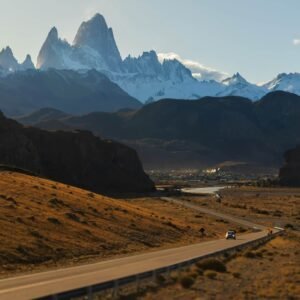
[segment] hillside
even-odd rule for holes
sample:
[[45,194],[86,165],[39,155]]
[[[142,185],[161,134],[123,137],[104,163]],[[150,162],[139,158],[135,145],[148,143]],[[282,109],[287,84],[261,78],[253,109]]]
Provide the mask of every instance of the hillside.
[[46,71],[29,70],[21,72],[13,73],[5,77],[0,78],[0,108],[7,116],[18,116],[30,113],[41,108],[49,107],[59,109],[71,114],[83,114],[95,111],[104,111],[108,112],[117,111],[123,108],[137,108],[141,107],[141,103],[137,100],[126,93],[117,85],[109,80],[105,75],[94,70],[83,73],[67,70],[58,70],[50,69]]
[[33,263],[37,267],[44,262],[60,264],[65,260],[71,261],[82,257],[96,256],[103,257],[127,253],[147,248],[151,245],[158,245],[166,243],[171,243],[180,238],[180,231],[166,225],[152,216],[152,212],[135,205],[92,193],[88,191],[40,178],[13,172],[0,171],[0,211],[1,215],[0,224],[0,233],[1,245],[0,264],[1,272],[9,269],[13,270],[17,266],[26,269]]
[[64,131],[50,132],[31,127],[26,128],[14,121],[6,118],[0,114],[0,164],[21,168],[48,178],[87,189],[97,192],[109,193],[122,192],[148,192],[154,190],[154,184],[144,172],[136,152],[130,148],[121,144],[96,137],[91,133],[87,131],[74,131],[70,132]]
[[254,103],[246,98],[238,97],[223,97],[217,98],[207,97],[194,101],[186,101],[166,99],[147,105],[136,111],[126,111],[114,113],[93,113],[82,116],[72,116],[38,122],[29,116],[26,117],[26,123],[46,129],[66,129],[66,127],[87,129],[102,137],[111,138],[124,142],[133,147],[137,150],[146,168],[166,168],[207,166],[220,163],[224,161],[236,161],[277,166],[281,164],[283,152],[300,142],[300,97],[291,93],[281,92],[273,92]]
[[286,186],[290,186],[299,187],[300,185],[300,146],[297,146],[296,148],[289,150],[285,153],[285,164],[280,170],[279,175],[279,179],[281,184]]
[[[69,266],[76,264],[102,260],[109,257],[123,256],[156,249],[190,244],[209,239],[215,239],[223,236],[228,224],[217,222],[209,216],[196,214],[194,210],[153,198],[146,198],[118,200],[67,185],[33,176],[11,171],[0,171],[0,239],[1,243],[0,264],[0,276],[18,272]],[[199,238],[199,230],[203,225],[207,230],[207,236]],[[239,226],[231,225],[239,232]]]

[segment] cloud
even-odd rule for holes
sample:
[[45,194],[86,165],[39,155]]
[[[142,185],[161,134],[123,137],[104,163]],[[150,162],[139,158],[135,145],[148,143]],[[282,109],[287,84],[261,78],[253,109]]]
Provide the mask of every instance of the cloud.
[[214,69],[203,65],[199,62],[188,59],[184,59],[177,54],[172,52],[168,52],[170,53],[160,53],[159,52],[158,57],[161,62],[166,59],[166,60],[170,60],[175,59],[179,61],[185,66],[189,69],[190,69],[194,77],[199,80],[212,80],[221,81],[224,79],[230,77],[227,73],[220,71]]
[[293,42],[294,45],[300,45],[300,39],[294,39]]

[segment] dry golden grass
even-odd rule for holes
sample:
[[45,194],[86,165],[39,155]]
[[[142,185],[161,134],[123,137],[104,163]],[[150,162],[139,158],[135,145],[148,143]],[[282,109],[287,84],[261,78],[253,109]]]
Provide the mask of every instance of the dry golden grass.
[[[5,276],[9,273],[41,270],[51,267],[59,267],[84,262],[89,262],[115,256],[127,255],[152,249],[171,247],[193,243],[223,235],[228,225],[198,214],[193,211],[154,199],[124,200],[114,199],[92,193],[88,191],[40,178],[18,173],[3,171],[0,176],[0,275]],[[199,235],[200,226],[206,226],[208,234],[203,239]]]
[[[182,227],[187,229],[189,233],[186,237],[182,237],[187,239],[191,242],[197,242],[210,239],[214,239],[223,238],[226,232],[230,227],[238,232],[243,233],[247,231],[247,229],[243,228],[238,225],[230,223],[228,221],[218,218],[214,218],[208,215],[194,210],[181,205],[164,200],[153,198],[145,198],[143,199],[138,199],[130,200],[130,202],[152,211],[153,216],[158,216],[160,215],[163,221],[167,222],[176,220]],[[199,234],[199,230],[201,227],[205,227],[205,236],[203,237]]]
[[253,258],[248,258],[245,251],[230,259],[225,260],[227,272],[214,272],[214,276],[207,276],[207,273],[212,271],[198,272],[196,267],[192,268],[185,276],[196,276],[194,284],[188,289],[183,288],[180,282],[180,277],[175,276],[176,282],[171,280],[166,286],[155,291],[147,292],[137,298],[145,300],[160,299],[170,300],[215,299],[244,299],[299,299],[300,291],[300,240],[298,236],[293,233],[289,233],[286,237],[278,237],[267,244],[252,251],[257,255]]
[[221,202],[219,202],[212,196],[191,196],[183,197],[194,202],[207,207],[234,215],[248,218],[268,226],[278,226],[283,227],[287,224],[291,224],[300,230],[300,189],[292,188],[268,188],[246,187],[242,187],[240,188],[233,188],[222,190],[220,193],[222,197]]

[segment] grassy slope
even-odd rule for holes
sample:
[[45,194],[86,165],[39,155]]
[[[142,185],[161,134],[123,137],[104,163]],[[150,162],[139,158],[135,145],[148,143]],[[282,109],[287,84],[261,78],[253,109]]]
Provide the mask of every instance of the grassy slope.
[[[135,253],[157,248],[173,247],[217,238],[223,235],[229,225],[222,222],[218,222],[207,216],[196,213],[192,210],[155,199],[118,200],[95,194],[88,191],[44,179],[10,171],[1,171],[0,177],[0,277],[11,273],[43,269],[56,266],[60,267],[80,262],[90,262],[104,258]],[[199,235],[199,228],[205,226],[208,234],[202,239]]]
[[[164,287],[158,288],[154,291],[145,292],[136,299],[150,300],[154,299],[175,300],[202,300],[214,299],[218,300],[229,299],[244,300],[255,299],[299,299],[300,289],[299,283],[300,277],[300,260],[299,255],[300,237],[290,232],[287,236],[282,237],[278,237],[265,245],[255,250],[250,251],[248,250],[230,258],[224,259],[224,263],[227,269],[225,273],[210,271],[200,272],[196,266],[192,268],[178,277],[176,273],[172,274],[173,280],[169,281]],[[182,287],[181,280],[185,277],[194,278],[194,282],[192,286],[186,289]],[[249,253],[255,254],[250,257]],[[212,279],[211,273],[215,274]]]
[[290,224],[296,229],[300,229],[300,188],[270,188],[248,187],[241,187],[239,188],[234,188],[226,189],[220,192],[222,197],[221,202],[211,201],[211,197],[186,197],[199,205],[204,205],[215,210],[219,210],[226,213],[243,217],[246,217],[251,220],[268,226],[278,226],[283,227],[288,224]]

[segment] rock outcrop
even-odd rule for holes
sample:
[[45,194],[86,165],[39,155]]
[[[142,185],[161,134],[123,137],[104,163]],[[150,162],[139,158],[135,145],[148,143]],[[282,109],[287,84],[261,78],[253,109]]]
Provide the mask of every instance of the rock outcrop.
[[285,160],[286,162],[284,166],[280,169],[279,176],[280,183],[285,186],[291,186],[300,187],[300,145],[295,148],[287,151],[284,156],[285,156]]
[[141,164],[135,151],[128,147],[112,141],[103,140],[86,131],[66,132],[62,131],[54,132],[50,132],[31,127],[24,127],[16,122],[6,118],[1,113],[0,118],[0,164],[21,168],[51,179],[97,192],[109,193],[118,192],[146,192],[154,189],[154,184],[144,172]]

